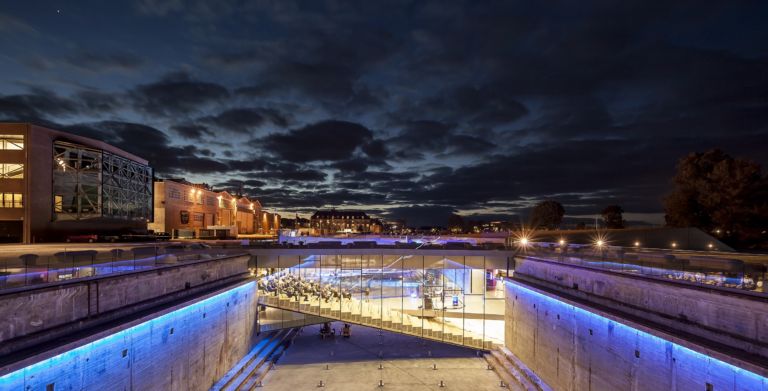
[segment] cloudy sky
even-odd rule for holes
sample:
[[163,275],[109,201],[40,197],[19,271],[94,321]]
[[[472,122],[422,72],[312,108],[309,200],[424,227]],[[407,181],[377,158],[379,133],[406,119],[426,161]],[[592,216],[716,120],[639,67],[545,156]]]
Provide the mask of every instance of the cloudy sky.
[[718,147],[735,156],[750,158],[768,166],[768,2],[582,1],[544,2],[488,1],[219,1],[177,0],[47,2],[0,0],[0,120],[32,121],[107,141],[150,160],[159,177],[184,177],[223,188],[239,187],[287,216],[332,206],[366,210],[382,217],[407,217],[412,224],[444,224],[451,211],[487,218],[526,214],[532,203],[548,198],[562,202],[569,216],[590,216],[612,202],[622,205],[632,220],[662,222],[662,198],[668,191],[676,160],[688,153]]

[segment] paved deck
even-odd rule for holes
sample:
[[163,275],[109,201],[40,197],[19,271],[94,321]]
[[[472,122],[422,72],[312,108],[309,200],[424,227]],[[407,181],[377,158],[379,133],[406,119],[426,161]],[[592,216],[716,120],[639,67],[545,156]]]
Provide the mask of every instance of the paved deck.
[[[360,326],[352,326],[352,336],[349,340],[340,337],[321,339],[319,335],[320,326],[307,326],[263,382],[263,390],[270,391],[326,390],[332,391],[393,390],[412,391],[435,390],[470,390],[475,391],[498,390],[500,379],[493,371],[487,369],[487,362],[472,349],[422,340],[418,338],[374,329]],[[343,323],[335,322],[331,325],[339,332]],[[326,384],[323,388],[317,387],[321,380]],[[383,380],[384,388],[379,388],[379,380]],[[442,379],[445,387],[438,386]],[[379,364],[384,367],[380,371]],[[437,364],[437,370],[432,369]]]

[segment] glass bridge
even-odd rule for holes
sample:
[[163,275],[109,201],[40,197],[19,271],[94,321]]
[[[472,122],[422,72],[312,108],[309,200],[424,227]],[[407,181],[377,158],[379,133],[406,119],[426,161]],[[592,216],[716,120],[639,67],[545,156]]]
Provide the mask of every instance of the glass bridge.
[[[383,254],[277,255],[269,257],[260,256],[255,270],[258,280],[259,303],[265,306],[355,324],[378,328],[433,340],[481,349],[490,349],[503,344],[505,300],[501,279],[507,275],[508,261],[506,252],[480,251],[495,255],[433,255],[436,251],[428,251],[430,255],[400,254]],[[295,322],[295,318],[288,318],[284,322]]]

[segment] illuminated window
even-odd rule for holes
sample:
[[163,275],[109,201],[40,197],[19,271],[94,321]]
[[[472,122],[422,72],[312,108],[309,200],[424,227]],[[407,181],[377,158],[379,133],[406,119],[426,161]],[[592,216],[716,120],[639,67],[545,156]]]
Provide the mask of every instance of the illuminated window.
[[0,134],[0,150],[24,150],[24,140],[23,135],[10,135]]
[[23,195],[19,193],[0,193],[0,207],[5,208],[23,208]]
[[4,163],[0,165],[0,179],[23,179],[24,173],[24,165],[22,164]]
[[63,196],[59,195],[55,195],[54,198],[54,211],[57,213],[62,213],[63,211]]

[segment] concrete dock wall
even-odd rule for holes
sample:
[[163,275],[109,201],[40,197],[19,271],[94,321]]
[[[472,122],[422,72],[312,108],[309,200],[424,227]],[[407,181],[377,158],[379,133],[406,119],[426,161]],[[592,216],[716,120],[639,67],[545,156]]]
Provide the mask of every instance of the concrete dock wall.
[[532,282],[580,299],[658,324],[664,327],[705,339],[758,357],[760,361],[768,362],[768,298],[746,292],[730,292],[726,290],[695,285],[680,281],[657,279],[527,258],[517,260],[515,271],[516,278]]
[[215,293],[193,303],[170,309],[161,315],[113,330],[109,330],[77,347],[0,377],[0,390],[83,390],[207,390],[251,349],[256,339],[256,321],[257,311],[255,282],[249,283]]
[[0,332],[0,358],[6,359],[17,351],[34,347],[106,322],[110,322],[163,303],[181,299],[238,279],[247,274],[249,255],[228,257],[219,259],[187,262],[160,267],[149,270],[108,275],[4,291],[0,296]]
[[618,319],[596,310],[587,309],[559,297],[510,279],[505,283],[506,303],[505,345],[546,383],[555,390],[735,390],[768,391],[768,381],[765,371],[761,373],[751,372],[685,346],[665,338],[640,325]]

